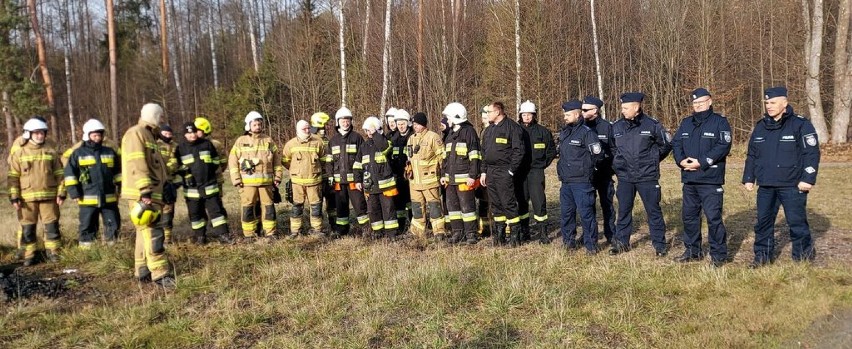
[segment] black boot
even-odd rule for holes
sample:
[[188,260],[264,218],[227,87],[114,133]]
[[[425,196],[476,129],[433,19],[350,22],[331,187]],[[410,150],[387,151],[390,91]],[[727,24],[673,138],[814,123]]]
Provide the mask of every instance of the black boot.
[[471,231],[466,234],[466,239],[465,243],[468,245],[475,245],[478,241],[479,240],[478,233],[475,231]]
[[548,244],[552,241],[551,240],[549,236],[549,233],[547,224],[543,222],[542,222],[537,225],[538,232],[538,239],[541,244]]
[[494,246],[501,246],[506,244],[506,223],[494,223],[494,231],[492,231],[493,241]]
[[508,241],[509,247],[517,247],[521,245],[522,239],[522,235],[523,227],[518,224],[509,227],[510,231]]
[[447,242],[451,244],[456,244],[464,240],[465,235],[463,231],[461,230],[453,230],[453,231]]

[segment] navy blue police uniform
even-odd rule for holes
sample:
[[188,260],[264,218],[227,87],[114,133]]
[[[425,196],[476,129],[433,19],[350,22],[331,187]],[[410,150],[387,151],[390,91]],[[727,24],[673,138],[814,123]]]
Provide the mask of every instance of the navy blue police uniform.
[[[607,243],[611,243],[615,230],[614,198],[615,192],[614,182],[613,178],[614,172],[612,168],[612,123],[598,116],[594,119],[584,121],[585,125],[591,129],[596,133],[605,157],[596,166],[592,183],[601,207],[601,212],[603,220],[603,233]],[[603,102],[595,96],[588,96],[584,98],[583,104],[595,105],[599,109],[603,106]]]

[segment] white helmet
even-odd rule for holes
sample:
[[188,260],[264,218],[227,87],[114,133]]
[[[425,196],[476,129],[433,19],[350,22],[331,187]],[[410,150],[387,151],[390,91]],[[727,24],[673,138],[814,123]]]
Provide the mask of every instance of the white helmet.
[[31,118],[24,124],[23,129],[24,129],[23,136],[24,139],[30,139],[30,133],[34,131],[40,130],[47,131],[48,127],[47,123],[42,119],[35,117]]
[[518,114],[525,113],[533,113],[533,114],[537,113],[536,106],[534,103],[529,100],[528,100],[520,104],[519,110]]
[[378,132],[381,133],[382,129],[382,123],[377,116],[370,116],[363,122],[362,129],[366,130],[369,129],[374,129]]
[[344,118],[353,118],[353,114],[352,114],[351,110],[346,107],[340,107],[335,114],[335,126],[339,126],[339,124],[338,120]]
[[250,111],[246,116],[244,120],[245,124],[245,128],[244,126],[245,131],[250,131],[250,126],[253,120],[263,119],[263,117],[260,113],[255,111]]
[[447,117],[449,122],[454,125],[458,125],[459,124],[467,121],[467,112],[464,106],[458,102],[454,102],[447,105],[443,111],[442,114]]
[[385,116],[389,123],[390,122],[394,122],[397,114],[398,110],[397,108],[392,107],[390,108],[389,108],[385,114]]
[[397,121],[401,120],[405,120],[410,128],[412,126],[410,113],[408,112],[404,109],[398,109],[395,114],[394,122]]
[[89,140],[89,134],[93,132],[98,132],[96,131],[105,132],[105,126],[101,122],[96,119],[89,119],[83,126],[83,133],[82,138],[85,142]]

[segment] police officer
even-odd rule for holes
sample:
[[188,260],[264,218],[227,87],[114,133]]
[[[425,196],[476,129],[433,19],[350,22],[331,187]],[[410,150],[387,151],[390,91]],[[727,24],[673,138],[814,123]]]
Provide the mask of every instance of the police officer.
[[[480,178],[482,184],[488,188],[488,195],[496,232],[492,232],[496,245],[502,245],[507,243],[512,246],[517,246],[521,243],[522,229],[519,208],[515,174],[521,176],[522,166],[528,152],[523,129],[517,122],[505,116],[503,103],[498,101],[490,104],[487,110],[489,121],[493,124],[486,129],[482,140],[483,172]],[[506,233],[507,225],[510,232],[508,239]]]
[[444,144],[439,135],[427,128],[428,119],[425,113],[419,112],[412,117],[414,133],[408,140],[405,150],[408,157],[408,164],[405,171],[405,176],[410,182],[411,207],[412,211],[411,232],[419,238],[425,238],[427,226],[427,217],[433,233],[437,239],[445,239],[446,234],[439,189],[440,185],[439,180],[441,173],[440,163],[444,156]]
[[413,133],[412,129],[411,116],[405,109],[398,109],[395,114],[396,132],[392,135],[387,137],[392,143],[391,167],[397,179],[396,182],[399,194],[394,197],[395,213],[399,222],[399,226],[401,230],[405,230],[406,225],[411,207],[410,185],[409,181],[404,175],[408,157],[404,151],[409,139]]
[[176,175],[177,167],[177,162],[174,156],[175,146],[173,142],[173,129],[167,124],[160,125],[157,141],[158,148],[164,160],[169,180],[164,184],[163,193],[169,200],[163,204],[160,220],[162,221],[164,230],[164,243],[171,243],[172,237],[174,215],[174,211],[177,193],[177,188],[180,184],[181,178]]
[[693,114],[683,120],[672,140],[673,155],[676,163],[681,169],[681,178],[683,185],[682,217],[684,228],[683,240],[685,248],[683,255],[676,259],[679,263],[701,260],[703,256],[701,245],[701,210],[707,218],[711,261],[714,266],[722,266],[727,259],[727,232],[722,220],[722,213],[726,159],[731,147],[732,138],[730,125],[725,117],[713,111],[711,94],[705,88],[697,88],[691,94]]
[[216,148],[210,140],[199,136],[194,122],[188,122],[183,125],[184,139],[175,149],[175,158],[178,164],[178,175],[182,177],[184,189],[183,193],[193,233],[193,239],[195,243],[201,245],[207,243],[207,224],[209,220],[212,230],[210,236],[222,243],[228,244],[232,243],[221,197],[218,180],[218,170],[220,162],[220,156]]
[[481,156],[479,139],[474,128],[467,119],[467,111],[461,103],[453,102],[446,106],[443,113],[451,126],[450,131],[444,142],[444,160],[442,165],[443,175],[439,182],[446,188],[446,208],[452,233],[447,242],[452,243],[459,243],[463,241],[468,244],[474,244],[478,241],[477,216],[475,194],[474,190],[478,184],[477,179],[480,175]]
[[373,238],[379,238],[386,237],[390,239],[395,239],[399,228],[394,201],[394,197],[398,195],[397,182],[391,164],[390,159],[392,152],[391,142],[382,133],[382,123],[377,117],[371,116],[366,119],[362,126],[368,137],[359,149],[353,167],[355,175],[355,184],[357,189],[365,194]]
[[332,154],[324,151],[328,148],[329,140],[326,129],[330,116],[323,112],[317,112],[312,115],[310,119],[311,125],[311,132],[322,140],[324,152],[324,156],[320,159],[323,165],[323,169],[322,173],[323,181],[321,188],[322,199],[325,203],[325,209],[327,216],[328,227],[332,229],[336,226],[336,220],[337,216],[336,212],[335,193],[333,189],[334,181],[333,175],[325,170],[333,160]]
[[758,184],[757,201],[757,221],[755,225],[754,259],[749,268],[757,268],[773,261],[775,221],[779,207],[783,205],[792,247],[792,260],[797,261],[811,261],[816,257],[806,212],[807,196],[816,181],[820,159],[819,141],[812,123],[801,115],[795,114],[787,99],[787,88],[782,86],[767,89],[764,96],[765,112],[764,117],[756,124],[750,139],[742,182],[747,190],[752,191]]
[[63,179],[63,169],[60,162],[59,154],[53,144],[46,142],[48,127],[47,123],[37,118],[31,118],[23,126],[23,145],[11,154],[7,179],[9,186],[10,202],[17,212],[22,230],[21,245],[24,250],[24,266],[34,265],[37,246],[37,224],[40,219],[45,227],[45,246],[47,259],[54,263],[59,260],[58,253],[61,246],[61,239],[59,227],[59,206],[64,202],[66,195]]
[[597,163],[594,173],[592,184],[594,186],[596,195],[599,200],[603,221],[603,231],[607,243],[611,243],[615,229],[615,219],[613,199],[615,193],[613,177],[612,162],[612,124],[601,117],[600,110],[603,106],[603,101],[594,96],[586,96],[583,101],[582,110],[585,125],[591,129],[597,134],[604,156],[603,160]]
[[528,100],[519,107],[519,119],[530,142],[531,146],[530,152],[531,156],[530,169],[528,175],[523,177],[522,189],[524,202],[532,201],[532,218],[536,221],[537,237],[541,243],[549,242],[547,223],[548,218],[547,214],[545,188],[545,170],[556,157],[557,149],[554,142],[552,133],[545,127],[539,124],[537,118],[537,110],[535,104]]
[[299,120],[296,126],[296,136],[284,145],[282,153],[282,158],[284,165],[290,172],[290,192],[288,200],[293,204],[290,220],[290,237],[297,237],[301,232],[302,221],[306,204],[308,205],[310,218],[310,234],[317,235],[322,231],[322,196],[323,171],[325,155],[325,145],[319,136],[311,134],[311,126],[306,120]]
[[[365,226],[369,221],[366,200],[363,192],[357,189],[353,165],[358,159],[356,155],[363,145],[364,141],[360,134],[354,132],[352,122],[353,116],[351,111],[346,107],[342,107],[335,113],[335,123],[337,130],[330,139],[326,153],[332,155],[332,161],[327,162],[327,172],[333,176],[337,217],[334,231],[331,235],[335,238],[350,233],[349,208],[350,201],[355,212],[358,226]],[[361,229],[357,228],[352,231],[356,233]]]
[[169,262],[164,245],[164,230],[158,219],[163,206],[171,198],[164,197],[164,184],[170,180],[164,159],[156,142],[163,110],[159,105],[151,103],[143,105],[138,123],[126,132],[121,141],[123,152],[121,163],[123,174],[121,194],[128,202],[130,210],[129,215],[136,231],[136,240],[134,258],[134,273],[136,278],[143,282],[153,281],[164,288],[173,288],[176,284],[174,279],[170,274]]
[[[240,188],[241,208],[241,221],[244,238],[254,238],[259,219],[261,221],[264,237],[268,239],[274,239],[277,232],[277,224],[273,193],[282,180],[284,168],[280,158],[280,153],[272,138],[267,135],[263,134],[264,122],[263,116],[255,110],[248,113],[244,120],[245,124],[245,130],[250,133],[239,137],[234,143],[229,155],[229,171],[233,185]],[[262,207],[262,219],[256,216],[255,206],[258,201]]]
[[604,152],[595,132],[584,124],[581,112],[582,104],[579,100],[571,100],[562,104],[565,126],[560,133],[559,158],[557,165],[557,174],[562,185],[560,189],[561,221],[561,233],[564,246],[568,249],[575,249],[579,247],[575,239],[577,222],[576,215],[579,211],[583,228],[583,243],[587,254],[596,254],[598,229],[595,208],[595,190],[592,184],[596,165],[605,157]]
[[632,231],[632,212],[635,196],[638,191],[643,202],[648,220],[652,243],[658,257],[664,257],[667,253],[665,234],[666,227],[660,205],[661,197],[661,188],[659,184],[660,170],[659,164],[671,151],[670,139],[664,127],[656,120],[645,114],[641,107],[644,97],[643,93],[629,92],[620,97],[622,118],[613,124],[613,166],[618,179],[616,193],[619,203],[617,229],[610,253],[614,255],[630,250],[629,242]]
[[99,215],[102,216],[105,229],[103,236],[104,241],[109,245],[114,244],[117,239],[120,226],[119,210],[117,201],[119,196],[121,183],[121,158],[113,148],[103,145],[105,127],[99,120],[90,119],[83,126],[83,144],[70,153],[64,172],[64,181],[69,197],[78,201],[79,209],[79,248],[88,250],[94,243],[99,227]]

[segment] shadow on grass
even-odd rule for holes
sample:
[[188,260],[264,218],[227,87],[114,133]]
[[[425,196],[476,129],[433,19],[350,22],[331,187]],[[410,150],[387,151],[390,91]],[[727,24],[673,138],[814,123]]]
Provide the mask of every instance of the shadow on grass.
[[[724,221],[728,234],[728,251],[730,259],[734,259],[740,252],[746,239],[754,236],[754,225],[756,222],[756,212],[752,210],[744,210],[733,215],[727,216]],[[810,226],[813,241],[815,241],[823,236],[831,227],[831,222],[826,216],[822,215],[811,209],[808,209],[808,222]],[[775,247],[772,258],[777,259],[780,255],[782,250],[790,243],[789,228],[783,218],[779,220],[776,218],[775,233]],[[783,207],[782,207],[779,213],[783,213]]]
[[455,347],[462,348],[513,348],[519,346],[521,335],[520,331],[512,324],[502,324],[498,322],[494,322],[485,328],[474,337],[465,342],[461,343]]

